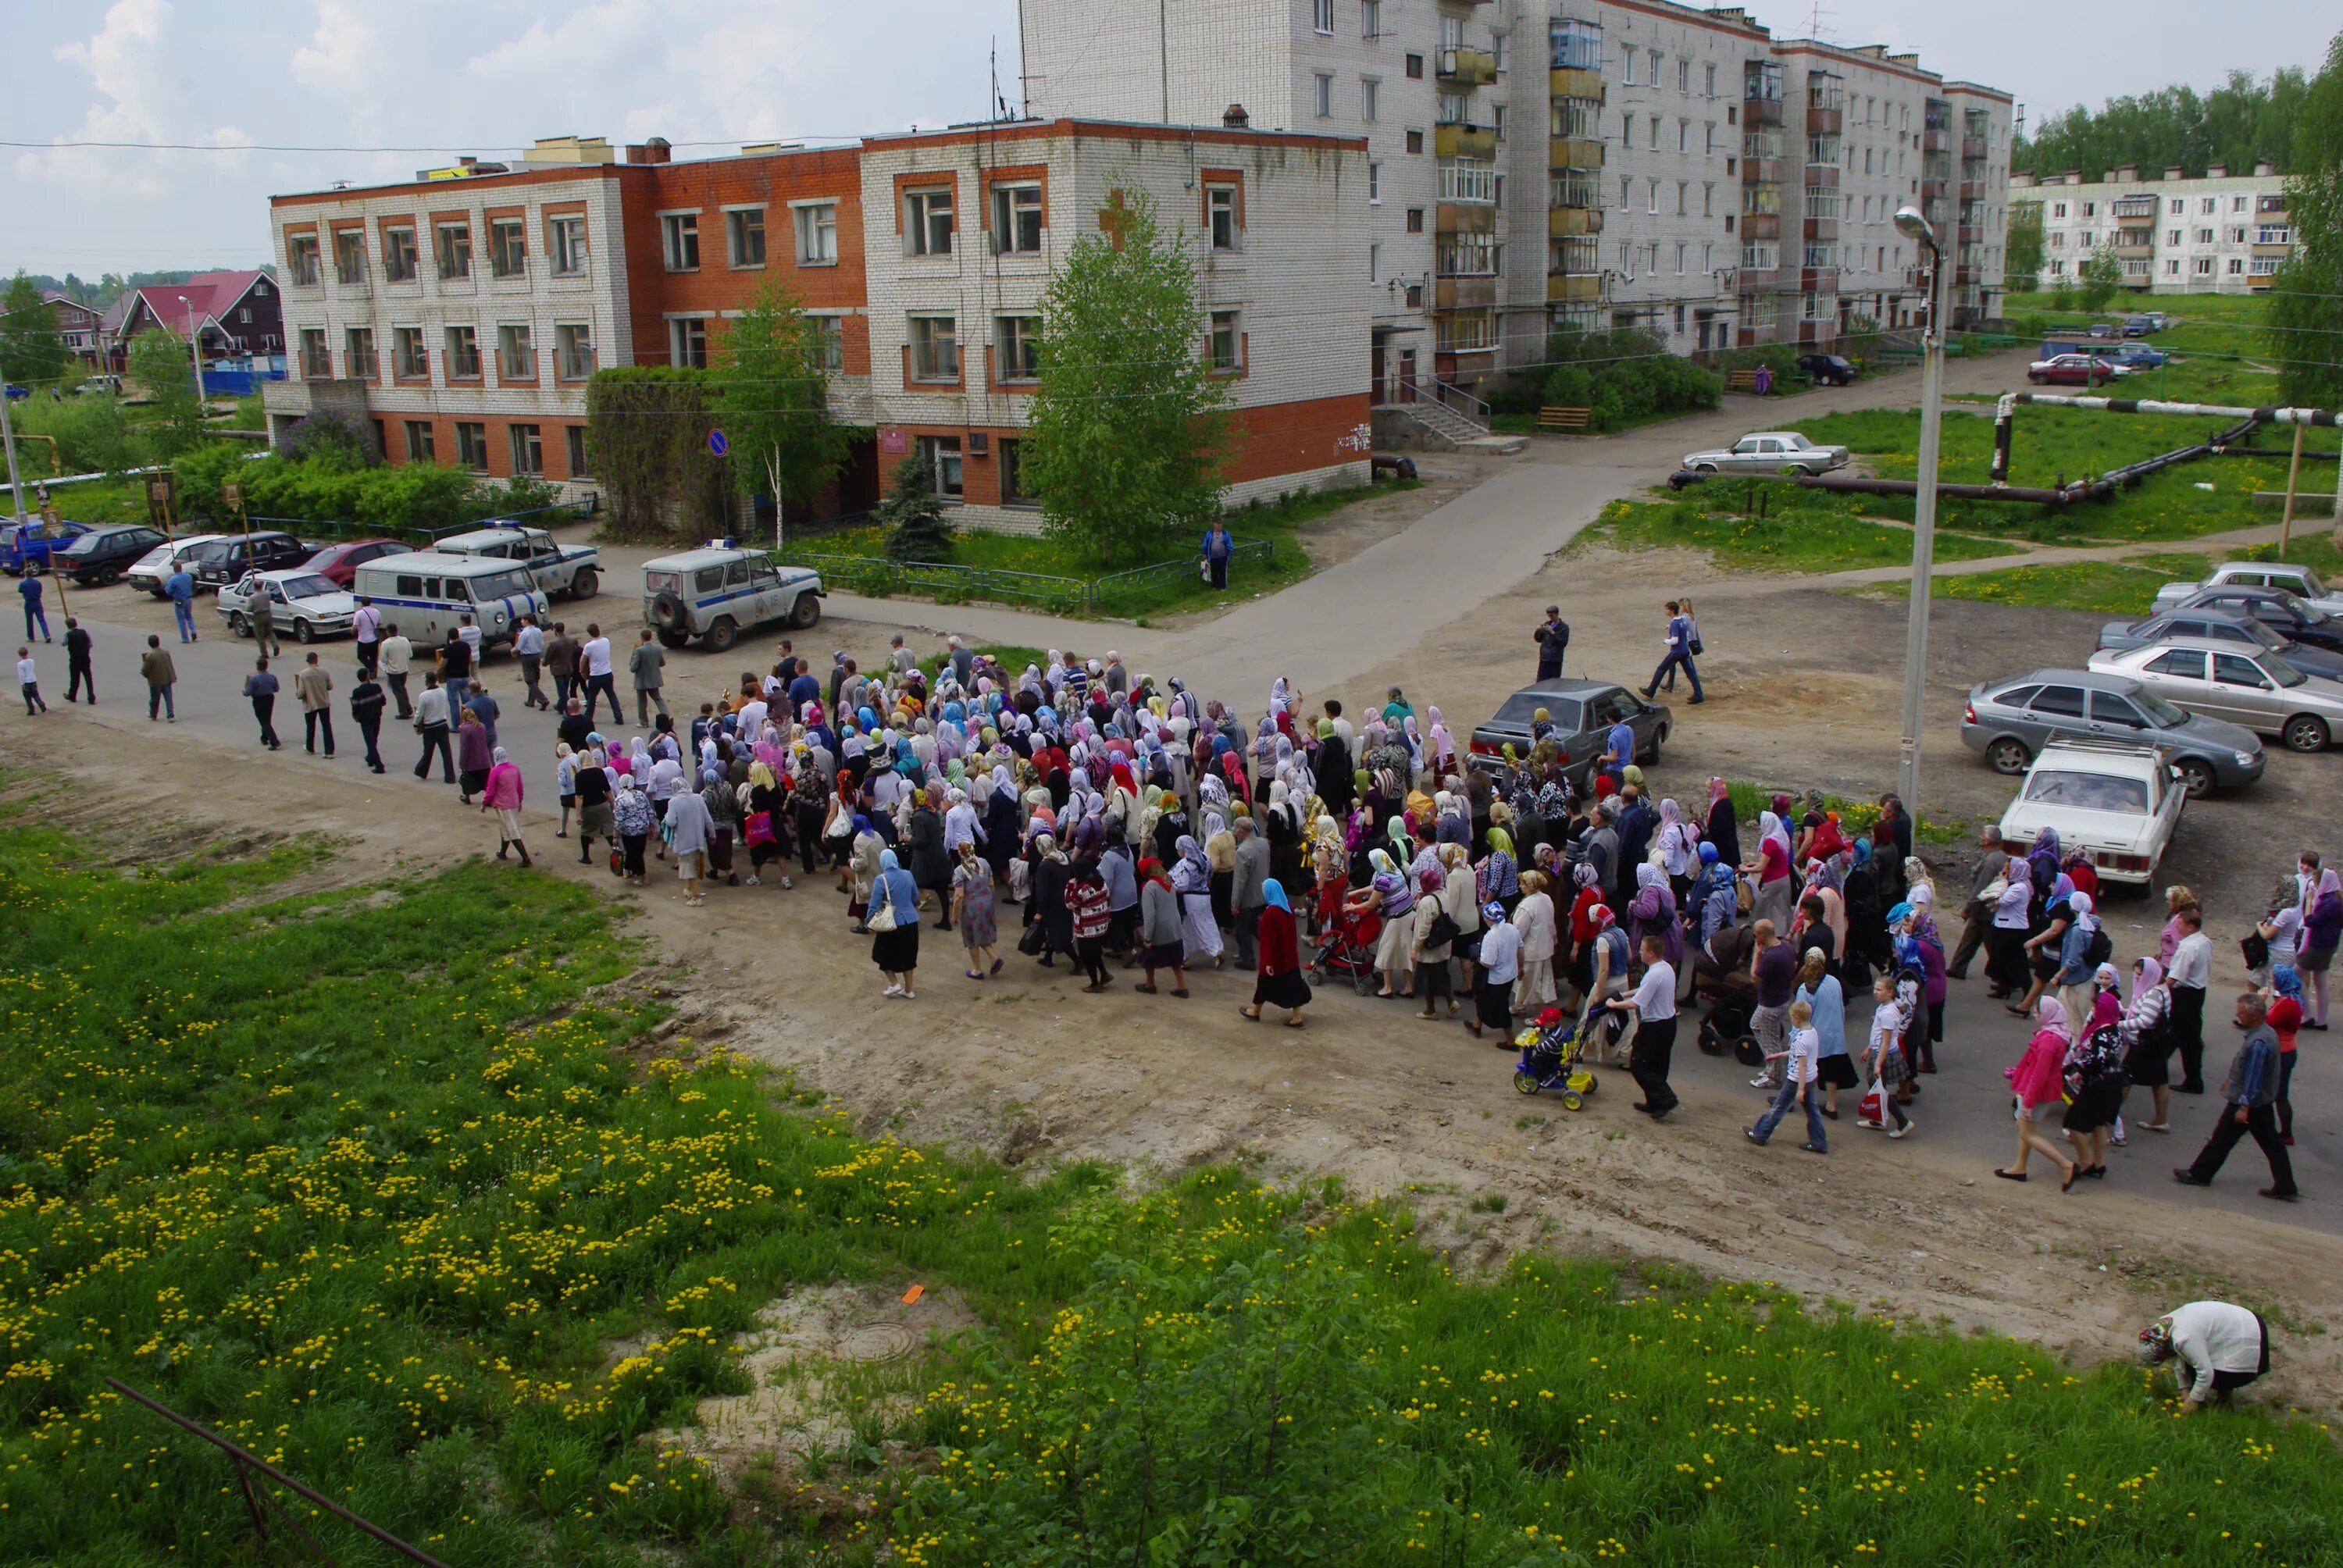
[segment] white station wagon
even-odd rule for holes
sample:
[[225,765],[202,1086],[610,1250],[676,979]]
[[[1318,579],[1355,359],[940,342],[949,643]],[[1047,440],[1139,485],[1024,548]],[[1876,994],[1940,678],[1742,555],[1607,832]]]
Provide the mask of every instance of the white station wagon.
[[2056,829],[2063,849],[2086,852],[2103,884],[2118,883],[2145,889],[2152,884],[2158,865],[2172,843],[2187,796],[2164,750],[2153,746],[2079,737],[2058,737],[2045,745],[2029,768],[2018,795],[2004,813],[1999,825],[2004,847],[2013,855],[2022,855],[2045,828]]

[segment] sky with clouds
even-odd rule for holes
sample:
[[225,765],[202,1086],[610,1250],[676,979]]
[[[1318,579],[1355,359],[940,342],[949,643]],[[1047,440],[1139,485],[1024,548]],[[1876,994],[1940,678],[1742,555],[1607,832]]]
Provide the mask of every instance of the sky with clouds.
[[[0,141],[40,145],[0,148],[0,269],[65,274],[255,264],[265,256],[268,194],[397,178],[458,153],[510,154],[538,136],[579,132],[627,142],[659,134],[683,144],[831,138],[980,117],[990,100],[988,51],[998,43],[1004,95],[1016,104],[1018,0],[55,0],[14,8],[7,31],[12,68],[0,99]],[[1788,10],[1755,0],[1747,7],[1782,37],[1818,34],[1835,42],[1916,48],[1932,69],[2013,90],[2030,117],[2177,80],[2209,88],[2233,66],[2316,65],[2343,18],[2333,0],[2257,0],[2214,8],[2195,0],[1972,0],[1926,5],[1894,0],[1809,0]],[[192,144],[204,151],[153,151],[55,146],[65,141]],[[239,149],[280,145],[413,149],[390,152],[288,153]]]

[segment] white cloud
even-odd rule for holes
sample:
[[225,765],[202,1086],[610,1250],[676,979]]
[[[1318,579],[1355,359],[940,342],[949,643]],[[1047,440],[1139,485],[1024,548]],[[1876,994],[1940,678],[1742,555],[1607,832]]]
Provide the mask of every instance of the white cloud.
[[381,33],[351,0],[318,0],[317,24],[310,45],[294,51],[289,63],[295,79],[305,85],[320,88],[359,88],[368,81],[371,73],[380,69]]
[[656,45],[661,33],[673,25],[673,11],[689,7],[671,7],[664,19],[646,0],[603,0],[578,9],[549,25],[543,18],[533,22],[523,33],[468,59],[466,68],[477,75],[545,78],[549,72],[571,80],[575,72],[622,65],[639,67],[646,60],[659,56]]

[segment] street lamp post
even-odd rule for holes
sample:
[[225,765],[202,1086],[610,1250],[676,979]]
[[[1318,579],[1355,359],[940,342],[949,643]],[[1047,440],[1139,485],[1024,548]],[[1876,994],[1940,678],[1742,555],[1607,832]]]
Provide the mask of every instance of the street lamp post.
[[186,296],[180,296],[176,297],[183,307],[183,315],[189,327],[190,352],[199,417],[203,415],[204,397],[199,343],[200,330],[192,307]]
[[1936,231],[1919,210],[1907,205],[1897,211],[1894,221],[1899,232],[1925,246],[1932,256],[1931,305],[1924,338],[1924,386],[1897,791],[1906,814],[1916,822],[1919,813],[1919,761],[1924,708],[1935,526],[1936,516],[1946,330],[1952,308],[1952,268]]

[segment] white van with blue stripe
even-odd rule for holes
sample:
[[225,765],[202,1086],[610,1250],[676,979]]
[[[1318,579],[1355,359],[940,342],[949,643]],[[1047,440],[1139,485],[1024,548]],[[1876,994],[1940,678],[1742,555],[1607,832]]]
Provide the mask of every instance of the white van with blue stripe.
[[665,647],[680,648],[698,636],[712,652],[730,649],[743,630],[775,621],[799,631],[818,625],[826,591],[819,574],[808,568],[777,566],[767,553],[740,548],[729,539],[719,539],[703,548],[654,558],[644,565],[644,614]]
[[360,565],[356,570],[352,592],[371,600],[385,620],[418,646],[441,640],[469,614],[481,631],[484,648],[509,642],[520,616],[534,615],[543,626],[549,608],[547,595],[537,586],[528,567],[508,559],[431,552],[414,552],[387,557]]

